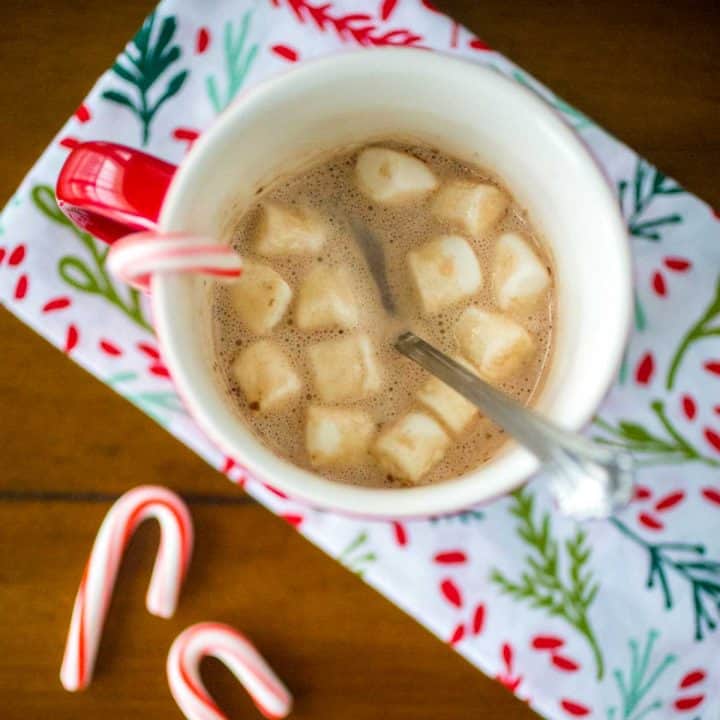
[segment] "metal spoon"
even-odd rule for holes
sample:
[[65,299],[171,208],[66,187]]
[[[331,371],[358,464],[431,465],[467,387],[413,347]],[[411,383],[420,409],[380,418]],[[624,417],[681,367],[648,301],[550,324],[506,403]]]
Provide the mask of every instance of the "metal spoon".
[[[601,445],[562,428],[498,390],[413,333],[404,331],[393,343],[396,349],[465,397],[546,465],[550,471],[551,490],[560,509],[564,514],[579,519],[608,517],[613,511],[629,502],[634,484],[634,461],[630,452]],[[388,313],[395,316],[396,308],[387,279],[383,249],[370,231],[357,220],[351,220],[351,227],[380,292],[381,300]]]

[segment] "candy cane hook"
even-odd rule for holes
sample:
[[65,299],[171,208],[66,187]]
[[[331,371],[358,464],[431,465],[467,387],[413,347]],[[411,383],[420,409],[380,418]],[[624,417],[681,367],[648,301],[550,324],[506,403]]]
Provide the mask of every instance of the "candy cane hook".
[[194,625],[182,632],[174,641],[169,652],[166,669],[171,692],[177,704],[188,720],[228,720],[210,697],[200,678],[199,665],[204,656],[212,656],[222,661],[244,686],[260,711],[268,718],[284,718],[291,711],[292,697],[287,689],[249,641],[241,634],[227,625],[207,622]]
[[179,591],[186,573],[192,552],[193,536],[192,520],[185,504],[178,496],[165,488],[153,486],[141,486],[126,493],[118,499],[105,516],[96,538],[81,581],[74,605],[60,676],[62,684],[67,691],[75,691],[85,688],[90,682],[104,623],[120,563],[126,546],[138,525],[148,518],[155,518],[159,521],[161,533],[160,543],[146,599],[146,607],[151,614],[166,618],[172,616],[176,607]]
[[242,274],[242,261],[236,252],[230,247],[208,237],[184,234],[159,234],[151,232],[140,232],[125,237],[115,242],[110,249],[107,262],[109,270],[122,281],[144,291],[149,291],[151,275],[158,273],[198,273],[224,279],[236,279]]

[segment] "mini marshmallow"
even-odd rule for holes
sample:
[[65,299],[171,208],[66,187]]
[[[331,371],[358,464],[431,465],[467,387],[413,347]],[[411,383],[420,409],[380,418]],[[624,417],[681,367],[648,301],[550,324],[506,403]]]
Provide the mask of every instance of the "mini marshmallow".
[[409,252],[407,258],[410,270],[421,301],[424,313],[428,315],[435,314],[452,305],[477,293],[482,288],[483,280],[478,260],[472,248],[464,238],[454,235],[448,235],[427,243],[418,249]]
[[497,240],[493,268],[493,285],[498,306],[504,310],[526,310],[532,307],[549,286],[550,280],[548,270],[522,236],[516,233],[505,233]]
[[358,333],[345,338],[322,341],[308,347],[309,356],[315,388],[321,400],[330,403],[360,400],[373,394],[381,388],[381,375],[370,338],[366,334]]
[[351,467],[365,462],[370,442],[375,432],[375,424],[367,412],[353,409],[310,406],[307,411],[306,434],[306,448],[312,465],[317,467],[329,465]]
[[261,412],[272,412],[284,407],[301,391],[302,383],[289,360],[278,345],[268,340],[260,340],[244,349],[232,364],[232,372],[250,407]]
[[260,254],[267,257],[290,255],[314,254],[321,250],[327,238],[328,232],[327,226],[318,213],[310,208],[285,205],[274,202],[266,202],[262,205],[261,216],[255,241],[255,250]]
[[233,306],[243,324],[253,333],[259,335],[267,334],[281,320],[287,309],[292,297],[292,291],[281,275],[268,266],[250,261],[245,261],[241,277],[230,285],[230,290]]
[[[417,391],[416,396],[419,402],[439,419],[456,435],[460,435],[474,418],[478,415],[479,411],[475,405],[436,377],[432,377]],[[474,372],[467,362],[456,356],[455,360],[472,372]]]
[[370,148],[361,152],[356,162],[356,178],[360,191],[374,201],[381,204],[401,204],[421,197],[436,189],[438,182],[434,175],[424,162],[408,154],[384,148]]
[[441,460],[447,449],[450,441],[448,436],[436,420],[424,413],[415,411],[407,414],[380,435],[374,445],[373,452],[383,469],[394,477],[416,483]]
[[303,280],[299,290],[295,316],[297,327],[308,331],[335,327],[350,328],[358,324],[358,308],[352,289],[352,278],[345,267],[335,268],[320,265],[311,270]]
[[489,184],[475,183],[464,180],[456,180],[447,183],[439,190],[433,202],[433,212],[438,218],[450,222],[466,231],[474,238],[479,239],[487,232],[493,228],[506,212],[509,204],[507,196],[495,186]]
[[532,355],[535,349],[532,337],[522,326],[512,319],[504,315],[487,312],[475,307],[470,307],[463,312],[455,327],[456,337],[464,357],[472,363],[479,374],[490,381],[501,381],[517,373]]

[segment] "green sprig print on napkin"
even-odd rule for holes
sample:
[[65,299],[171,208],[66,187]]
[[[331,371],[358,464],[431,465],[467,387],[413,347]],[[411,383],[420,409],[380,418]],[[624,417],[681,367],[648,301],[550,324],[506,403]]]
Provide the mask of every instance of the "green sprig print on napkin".
[[161,392],[151,391],[138,391],[127,387],[139,379],[139,374],[132,371],[123,371],[106,378],[107,384],[165,428],[169,423],[172,415],[185,414],[185,410],[179,398],[174,392],[166,391]]
[[[499,586],[502,592],[518,600],[529,602],[533,608],[541,609],[553,616],[562,618],[583,636],[589,645],[595,662],[597,679],[603,678],[604,672],[603,656],[588,617],[588,611],[598,592],[599,586],[587,566],[591,551],[586,542],[586,532],[578,529],[573,537],[560,544],[552,536],[551,517],[548,511],[539,518],[535,518],[535,498],[528,490],[520,489],[512,494],[510,513],[519,520],[516,531],[529,550],[524,559],[525,567],[519,579],[512,580],[496,568],[491,573],[490,580]],[[562,571],[561,566],[567,568],[566,572]]]
[[611,706],[607,710],[607,720],[642,720],[662,707],[663,703],[660,699],[656,699],[645,705],[641,705],[667,668],[675,662],[677,658],[672,654],[667,654],[653,668],[652,655],[655,643],[661,634],[653,628],[648,633],[644,647],[641,650],[636,639],[630,639],[628,643],[631,657],[631,663],[625,676],[619,668],[614,670],[613,674],[620,698],[620,705]]
[[362,578],[370,565],[378,559],[376,553],[368,548],[369,536],[367,532],[363,530],[356,535],[340,554],[337,559],[347,568]]
[[146,146],[150,138],[151,123],[162,105],[181,90],[188,76],[188,70],[182,70],[171,78],[160,95],[151,91],[168,68],[180,59],[182,50],[178,44],[170,45],[176,31],[176,19],[171,16],[164,19],[153,42],[153,33],[156,15],[152,13],[145,21],[136,35],[113,66],[112,71],[135,90],[134,98],[122,90],[111,89],[101,93],[104,99],[126,107],[136,115],[140,121],[142,130],[142,145]]
[[697,342],[712,337],[720,337],[720,276],[718,276],[715,287],[713,296],[708,306],[697,321],[692,325],[683,338],[674,354],[670,364],[666,381],[666,386],[669,391],[673,389],[677,373],[686,353],[691,346]]
[[215,112],[220,113],[232,100],[241,88],[252,64],[258,52],[259,47],[256,43],[246,47],[253,13],[249,11],[243,15],[236,33],[230,20],[224,25],[224,41],[223,46],[225,63],[226,87],[222,97],[219,88],[219,82],[215,76],[207,76],[206,81],[206,88],[208,96]]
[[89,262],[76,255],[67,255],[61,258],[58,265],[58,272],[62,280],[76,290],[83,293],[98,295],[119,309],[130,319],[145,330],[152,331],[151,324],[145,319],[139,292],[131,288],[123,295],[116,288],[104,267],[109,247],[98,242],[89,234],[77,228],[57,206],[52,188],[48,185],[36,185],[31,192],[32,202],[48,219],[69,229],[86,249]]
[[675,542],[659,542],[655,543],[646,541],[616,517],[610,520],[622,534],[644,550],[648,557],[648,573],[646,583],[648,589],[661,588],[665,607],[668,611],[674,607],[674,598],[669,576],[671,572],[685,582],[691,594],[694,616],[694,638],[698,641],[703,639],[705,631],[714,631],[720,621],[720,561],[706,559],[706,547],[702,544]]
[[702,454],[688,439],[684,437],[668,418],[663,400],[654,400],[649,407],[655,415],[664,431],[663,435],[652,433],[642,425],[636,422],[620,420],[616,426],[596,416],[594,423],[604,432],[606,436],[594,436],[595,441],[605,444],[628,449],[639,457],[639,464],[647,466],[672,463],[699,462],[711,467],[720,467],[720,461]]
[[448,515],[434,516],[430,518],[430,523],[434,525],[441,523],[451,523],[457,521],[464,525],[466,525],[483,520],[485,516],[482,511],[472,509]]
[[629,181],[623,180],[618,183],[618,192],[621,208],[626,216],[628,231],[635,237],[658,242],[661,238],[661,232],[666,226],[680,224],[683,220],[682,214],[674,213],[657,216],[647,217],[648,211],[654,200],[661,196],[673,195],[685,192],[682,188],[667,178],[664,174],[642,159],[638,158],[631,188]]

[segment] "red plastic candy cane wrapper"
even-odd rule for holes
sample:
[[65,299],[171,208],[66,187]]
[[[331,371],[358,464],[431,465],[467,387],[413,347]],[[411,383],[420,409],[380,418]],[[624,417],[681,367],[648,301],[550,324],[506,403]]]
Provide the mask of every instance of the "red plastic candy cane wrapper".
[[75,602],[60,675],[65,690],[76,691],[85,688],[90,682],[105,619],[119,567],[125,548],[136,528],[147,518],[156,518],[160,524],[161,536],[159,548],[146,598],[146,607],[151,614],[166,618],[172,616],[176,607],[180,588],[186,574],[192,553],[193,537],[193,525],[187,507],[178,496],[165,488],[153,486],[141,486],[127,492],[116,501],[105,517],[98,533],[82,578]]
[[269,718],[283,718],[289,714],[292,704],[292,697],[287,689],[249,641],[237,631],[227,625],[207,622],[194,625],[184,631],[175,639],[168,655],[166,669],[171,692],[178,705],[188,720],[228,720],[207,692],[199,675],[199,666],[204,657],[211,656],[221,660],[233,673],[246,689],[262,714]]

